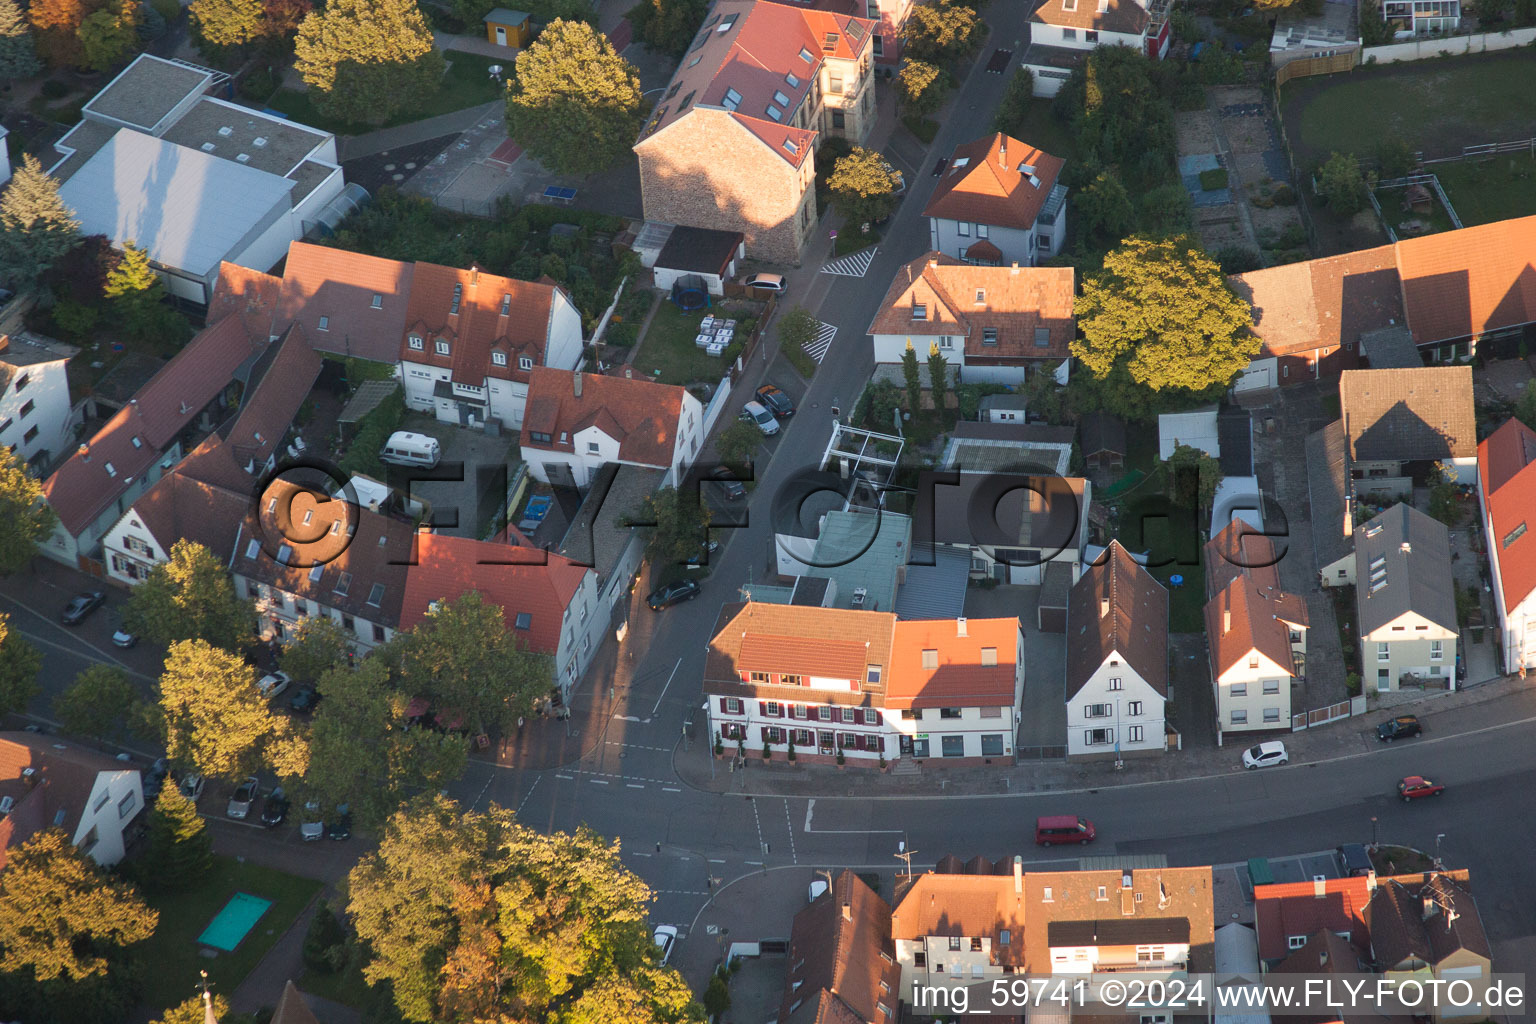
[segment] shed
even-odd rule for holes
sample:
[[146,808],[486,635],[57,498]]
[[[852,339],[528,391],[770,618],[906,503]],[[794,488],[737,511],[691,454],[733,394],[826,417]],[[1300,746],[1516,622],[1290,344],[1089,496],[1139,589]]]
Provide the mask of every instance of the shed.
[[1165,461],[1171,457],[1178,446],[1183,445],[1197,449],[1214,458],[1220,458],[1221,454],[1218,426],[1218,405],[1212,404],[1201,408],[1184,412],[1161,414],[1158,418],[1159,444],[1159,458]]
[[1116,417],[1102,413],[1091,413],[1082,417],[1079,425],[1081,449],[1086,465],[1091,468],[1102,469],[1115,469],[1123,466],[1126,449],[1126,429],[1123,421]]
[[723,296],[725,282],[735,277],[736,261],[744,255],[744,237],[742,233],[684,226],[678,226],[673,229],[657,256],[652,269],[657,289],[669,289],[678,278],[684,276],[702,277],[710,295]]
[[498,45],[519,48],[527,46],[531,39],[530,17],[528,13],[498,7],[490,11],[483,20],[486,27],[487,41]]

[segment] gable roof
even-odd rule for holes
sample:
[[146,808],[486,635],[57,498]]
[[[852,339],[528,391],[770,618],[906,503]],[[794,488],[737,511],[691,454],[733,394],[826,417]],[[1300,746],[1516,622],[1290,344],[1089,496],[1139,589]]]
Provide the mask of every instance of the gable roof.
[[1512,610],[1536,588],[1536,531],[1529,530],[1536,511],[1536,432],[1517,419],[1511,418],[1481,443],[1478,450],[1480,483],[1494,534],[1489,539],[1489,550],[1497,560],[1498,576],[1506,609]]
[[1150,19],[1147,9],[1133,0],[1109,0],[1102,5],[1096,0],[1047,0],[1036,7],[1030,18],[1032,22],[1068,28],[1105,31],[1139,36],[1145,31]]
[[1246,576],[1254,586],[1276,590],[1280,586],[1277,568],[1278,556],[1272,539],[1242,519],[1234,519],[1205,545],[1206,594],[1213,595],[1225,588],[1236,579]]
[[[954,707],[1013,707],[1015,695],[1020,624],[1016,617],[1008,618],[973,619],[902,620],[895,623],[890,663],[887,667],[885,707],[897,709]],[[924,668],[924,651],[935,651],[935,668]],[[996,662],[992,666],[984,663],[987,657]]]
[[1448,527],[1406,503],[1398,503],[1357,528],[1355,536],[1357,612],[1359,633],[1363,638],[1411,611],[1454,633],[1458,630]]
[[[1074,301],[1074,271],[1069,267],[985,267],[971,265],[935,251],[906,264],[895,276],[867,332],[872,335],[914,336],[959,335],[964,336],[967,359],[1065,358],[1075,333]],[[924,319],[913,320],[913,313],[916,306],[924,307]],[[987,329],[996,331],[995,341],[988,343]]]
[[[451,369],[453,382],[483,386],[487,377],[526,382],[529,372],[519,368],[519,356],[529,356],[537,367],[544,362],[556,288],[553,283],[523,281],[484,273],[419,262],[414,265],[405,317],[406,334],[398,339],[398,360]],[[434,343],[440,338],[449,342],[449,355],[438,354]],[[496,366],[491,355],[496,350],[506,355],[506,365]],[[422,349],[411,349],[410,336],[422,337]]]
[[[996,133],[956,147],[922,215],[931,218],[978,223],[1022,230],[1032,229],[1066,161],[1003,133]],[[971,256],[982,258],[973,248]]]
[[375,257],[342,249],[296,241],[290,244],[273,334],[295,321],[303,326],[311,345],[319,351],[392,364],[398,362],[414,264]]
[[[895,963],[890,907],[849,869],[839,873],[829,890],[795,915],[789,942],[787,972],[777,1020],[790,1024],[841,1024],[845,1022],[894,1024],[900,989],[900,967]],[[882,1004],[891,1010],[890,1016],[879,1011]]]
[[[222,564],[227,564],[233,550],[240,523],[251,507],[253,496],[249,491],[237,491],[216,481],[200,479],[196,471],[182,472],[186,462],[167,474],[134,502],[127,515],[136,517],[166,552],[180,538],[205,546]],[[217,437],[210,437],[189,456],[188,460],[207,465],[218,442]]]
[[[435,601],[450,600],[470,590],[478,591],[487,603],[502,608],[506,627],[521,645],[535,652],[552,655],[558,652],[564,617],[588,570],[569,559],[541,549],[421,532],[416,538],[415,562],[408,568],[400,620],[402,629],[409,629],[424,620]],[[526,627],[518,624],[522,615],[528,615]]]
[[[619,442],[620,461],[661,468],[671,468],[686,389],[637,378],[586,373],[536,366],[530,374],[521,444],[527,448],[573,453],[576,433],[594,425]],[[533,433],[549,434],[550,442],[533,439]]]
[[1361,949],[1368,949],[1371,940],[1365,912],[1377,880],[1366,876],[1331,878],[1321,883],[1310,881],[1254,886],[1254,914],[1260,959],[1271,962],[1290,955],[1290,938],[1296,936],[1310,937],[1321,931],[1349,933],[1351,942]]
[[1308,624],[1308,612],[1304,599],[1281,589],[1273,544],[1241,519],[1235,519],[1204,547],[1208,601],[1203,609],[1213,675],[1219,677],[1255,650],[1293,675],[1295,667],[1289,636],[1292,625],[1305,629]]
[[[102,772],[123,773],[134,770],[111,758],[57,739],[27,732],[0,732],[0,796],[9,796],[15,801],[11,812],[0,820],[0,868],[4,867],[8,850],[24,843],[38,832],[57,825],[72,837],[83,814],[98,777]],[[35,781],[31,784],[23,781],[23,771],[28,768],[36,769]]]
[[1477,445],[1472,366],[1437,366],[1416,368],[1344,371],[1339,380],[1340,411],[1348,438],[1350,457],[1356,461],[1408,461],[1474,457]]
[[269,1024],[319,1024],[318,1019],[309,1007],[302,992],[294,984],[292,980],[288,980]]
[[1067,612],[1067,651],[1066,700],[1070,702],[1112,653],[1117,653],[1158,693],[1167,696],[1168,668],[1167,632],[1169,603],[1167,591],[1116,540],[1111,542],[1101,562],[1088,568],[1069,592]]
[[1378,886],[1368,905],[1372,954],[1384,968],[1393,968],[1409,960],[1418,960],[1435,966],[1454,953],[1463,950],[1486,959],[1491,959],[1491,952],[1479,913],[1469,891],[1447,875],[1436,873],[1414,892],[1394,878]]
[[889,680],[896,617],[893,613],[753,602],[734,602],[723,605],[708,647],[704,672],[705,692],[770,696],[779,691],[774,687],[757,687],[748,681],[753,671],[804,675],[858,682],[858,689],[817,690],[817,700],[848,705],[880,704],[887,684],[868,682],[868,665],[881,666],[883,679]]
[[1387,327],[1403,318],[1403,302],[1394,251],[1390,245],[1234,275],[1228,279],[1237,294],[1249,301],[1253,309],[1253,331],[1261,339],[1263,356],[1285,355],[1355,343],[1363,333]]
[[[983,937],[992,939],[990,960],[998,965],[1019,966],[1026,960],[1026,925],[1025,892],[1012,874],[974,875],[931,871],[916,877],[898,899],[891,916],[892,939],[909,941],[936,936]],[[1010,933],[1007,945],[1000,940],[1004,931]]]
[[679,225],[672,231],[656,259],[655,268],[721,276],[726,274],[732,260],[736,258],[745,236],[740,232],[735,232]]
[[1536,215],[1400,240],[1395,246],[1408,325],[1419,345],[1465,337],[1536,321]]
[[1081,440],[1082,453],[1086,456],[1092,456],[1104,452],[1124,455],[1127,449],[1125,422],[1112,414],[1097,411],[1082,415],[1078,424]]
[[[1168,942],[1189,943],[1189,971],[1198,972],[1214,970],[1213,870],[1209,866],[1031,872],[1024,874],[1025,905],[1028,909],[1024,948],[1026,973],[1050,974],[1052,945],[1106,945]],[[1050,901],[1045,900],[1045,887],[1052,888]],[[1100,886],[1105,890],[1105,899],[1098,898]]]
[[211,324],[231,315],[240,315],[248,332],[255,338],[264,339],[273,335],[274,319],[282,298],[283,278],[226,261],[221,263],[206,315],[206,322]]
[[1335,420],[1327,426],[1308,435],[1304,444],[1307,469],[1311,532],[1317,566],[1321,569],[1350,554],[1353,549],[1353,488],[1350,472],[1347,437],[1342,420]]

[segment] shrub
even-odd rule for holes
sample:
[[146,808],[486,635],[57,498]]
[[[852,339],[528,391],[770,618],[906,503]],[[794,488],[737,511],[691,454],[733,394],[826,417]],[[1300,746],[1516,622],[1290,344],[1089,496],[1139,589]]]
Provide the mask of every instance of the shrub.
[[1210,191],[1227,188],[1229,178],[1227,169],[1217,167],[1200,172],[1199,179],[1201,190]]
[[303,941],[301,955],[306,966],[321,973],[332,974],[339,972],[346,964],[348,953],[345,930],[340,920],[326,901],[321,901],[316,909],[315,915]]
[[1291,222],[1284,228],[1279,237],[1277,247],[1285,249],[1300,248],[1307,245],[1307,236],[1305,230],[1299,222]]
[[178,0],[149,0],[150,5],[168,24],[175,21],[182,14],[182,8]]
[[1352,216],[1364,207],[1366,186],[1358,161],[1353,155],[1334,152],[1320,168],[1318,174],[1318,187],[1331,211],[1342,218]]
[[1229,246],[1219,250],[1214,254],[1221,268],[1223,274],[1236,274],[1258,269],[1263,266],[1260,254],[1242,246]]
[[269,66],[258,66],[253,68],[240,79],[238,91],[246,98],[258,101],[266,101],[276,92],[280,80]]
[[1281,184],[1274,191],[1271,198],[1276,205],[1290,206],[1297,204],[1297,197],[1295,191],[1288,184]]

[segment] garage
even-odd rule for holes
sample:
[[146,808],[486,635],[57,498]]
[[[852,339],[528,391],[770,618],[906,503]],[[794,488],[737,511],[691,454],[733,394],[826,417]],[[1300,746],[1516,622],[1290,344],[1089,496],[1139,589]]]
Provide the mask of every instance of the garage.
[[682,226],[674,228],[657,256],[653,269],[655,288],[669,291],[680,278],[697,277],[703,280],[710,295],[723,296],[725,282],[735,278],[737,260],[744,256],[744,236],[740,233]]

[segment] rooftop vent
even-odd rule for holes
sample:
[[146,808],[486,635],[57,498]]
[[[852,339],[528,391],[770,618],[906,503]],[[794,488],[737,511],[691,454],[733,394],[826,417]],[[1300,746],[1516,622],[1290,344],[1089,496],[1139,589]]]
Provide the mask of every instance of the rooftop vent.
[[249,162],[250,158],[248,154],[244,153],[239,153],[235,158],[237,162],[244,164]]
[[202,151],[207,152],[213,152],[216,148],[214,143],[210,142],[204,142],[201,147]]
[[265,137],[256,137],[253,141],[253,145],[258,148],[262,148],[267,145],[268,141]]
[[231,126],[221,126],[218,130],[218,134],[222,137],[227,137],[231,136],[233,130]]

